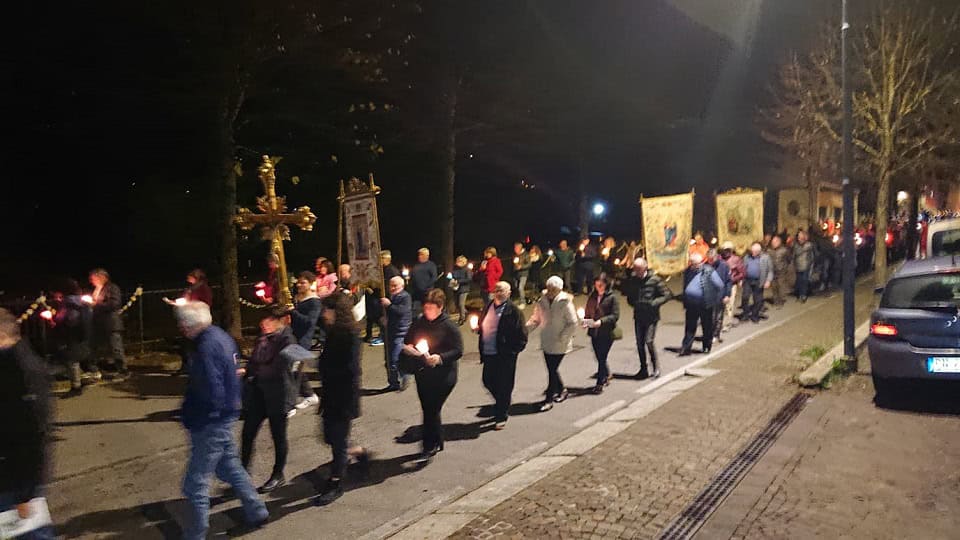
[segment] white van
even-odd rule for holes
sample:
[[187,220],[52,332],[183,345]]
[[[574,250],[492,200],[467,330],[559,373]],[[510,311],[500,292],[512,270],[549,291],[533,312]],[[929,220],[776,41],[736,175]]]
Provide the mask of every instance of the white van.
[[931,258],[945,255],[960,254],[960,218],[954,218],[934,221],[928,225],[926,241],[926,258]]

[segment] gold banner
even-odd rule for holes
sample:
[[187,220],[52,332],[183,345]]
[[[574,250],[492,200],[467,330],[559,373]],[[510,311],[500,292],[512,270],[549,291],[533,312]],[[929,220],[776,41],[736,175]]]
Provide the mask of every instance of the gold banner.
[[375,193],[371,193],[357,197],[350,197],[343,202],[343,217],[345,222],[347,255],[347,261],[351,265],[353,281],[358,283],[373,284],[379,289],[382,280],[380,258],[380,237],[378,224],[376,198]]
[[716,195],[716,207],[718,238],[720,244],[726,241],[732,241],[738,254],[745,252],[753,242],[761,241],[763,237],[763,223],[764,191],[760,190],[737,189]]
[[651,268],[659,274],[671,274],[681,272],[687,267],[689,242],[692,236],[693,208],[693,192],[682,194],[640,199],[646,257]]

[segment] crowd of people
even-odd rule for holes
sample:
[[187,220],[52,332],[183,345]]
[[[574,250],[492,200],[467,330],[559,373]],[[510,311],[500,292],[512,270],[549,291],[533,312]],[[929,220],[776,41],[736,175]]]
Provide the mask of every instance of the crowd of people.
[[[729,241],[716,248],[697,234],[691,244],[679,294],[672,293],[665,279],[649,266],[638,243],[582,240],[573,250],[565,239],[545,253],[537,246],[513,245],[512,260],[502,262],[495,247],[486,248],[478,265],[461,255],[446,275],[430,258],[429,249],[420,249],[413,269],[397,269],[388,250],[380,253],[386,291],[381,295],[380,284],[353,281],[351,266],[317,258],[313,270],[295,275],[292,310],[274,303],[264,312],[251,353],[244,358],[232,337],[212,323],[212,292],[201,269],[190,272],[182,296],[170,301],[182,336],[183,373],[189,377],[181,417],[192,442],[182,490],[193,510],[184,536],[197,539],[206,535],[212,475],[231,484],[252,526],[265,523],[268,512],[259,496],[285,485],[288,419],[310,406],[320,405],[323,436],[332,453],[330,473],[314,502],[326,506],[341,496],[348,463],[369,464],[369,452],[351,441],[351,423],[360,416],[362,346],[383,346],[388,391],[404,392],[414,380],[422,413],[422,452],[414,465],[427,466],[444,447],[442,407],[458,382],[458,363],[464,352],[462,326],[468,322],[478,341],[483,384],[492,397],[492,430],[504,430],[508,423],[519,353],[526,349],[529,333],[538,328],[548,383],[539,410],[546,413],[570,395],[560,375],[561,361],[571,351],[578,328],[586,332],[598,365],[593,393],[601,394],[613,378],[606,360],[615,342],[624,336],[619,324],[621,295],[633,312],[639,368],[634,378],[660,377],[659,351],[655,342],[661,307],[674,298],[682,302],[685,312],[685,331],[677,355],[691,355],[699,328],[703,354],[737,321],[760,323],[767,308],[763,295],[768,290],[774,307],[782,305],[791,290],[800,302],[831,285],[836,262],[804,230],[794,235],[770,235],[739,254]],[[119,290],[103,269],[89,272],[91,291],[85,295],[74,281],[52,297],[51,331],[59,334],[56,354],[69,368],[73,396],[104,367],[117,379],[126,375]],[[257,433],[268,422],[275,455],[268,480],[255,489],[250,476]],[[22,359],[24,373],[33,373],[35,358],[14,336],[15,328],[7,332],[16,345],[0,349]],[[272,303],[279,292],[276,259],[272,258],[261,298]],[[16,487],[15,503],[40,492],[38,482]],[[316,361],[320,386],[316,390],[303,367]],[[239,450],[232,434],[232,424],[243,417]],[[467,306],[469,298],[479,296],[483,307],[472,313]],[[45,418],[37,415],[36,425],[28,428],[44,434]],[[574,297],[586,294],[583,309],[577,311]],[[361,302],[365,316],[357,316]]]

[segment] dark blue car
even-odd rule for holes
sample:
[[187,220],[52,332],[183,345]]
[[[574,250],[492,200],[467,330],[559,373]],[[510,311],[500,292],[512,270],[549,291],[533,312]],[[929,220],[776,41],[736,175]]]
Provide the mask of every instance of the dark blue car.
[[946,256],[921,260],[908,261],[891,277],[884,288],[878,309],[872,314],[868,347],[874,384],[878,397],[896,390],[896,380],[913,379],[960,381],[960,256]]

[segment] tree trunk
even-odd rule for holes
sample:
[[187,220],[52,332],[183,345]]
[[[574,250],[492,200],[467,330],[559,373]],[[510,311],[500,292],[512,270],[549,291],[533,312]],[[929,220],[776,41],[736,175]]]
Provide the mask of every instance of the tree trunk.
[[[875,235],[875,283],[879,286],[885,285],[887,274],[887,255],[886,236],[888,225],[888,215],[890,187],[890,173],[885,170],[881,172],[879,179],[875,216],[876,237]],[[846,222],[843,226],[848,226]]]
[[446,110],[445,127],[446,133],[443,143],[443,152],[442,219],[439,255],[444,269],[452,269],[454,265],[455,213],[455,189],[457,146],[457,140],[456,121],[459,89],[462,81],[460,77],[451,77],[448,82],[445,103]]
[[911,260],[915,259],[918,246],[919,234],[917,230],[918,220],[917,203],[921,190],[919,184],[914,184],[909,192],[908,207],[908,214],[909,218],[906,239],[906,251],[905,260]]
[[234,136],[234,124],[245,99],[245,84],[234,78],[235,84],[234,91],[229,93],[222,109],[220,132],[220,145],[221,167],[220,174],[221,218],[221,243],[220,248],[222,293],[223,297],[221,317],[221,326],[236,339],[241,338],[241,321],[239,297],[238,258],[238,235],[234,220],[237,210],[236,146]]
[[818,212],[819,200],[819,181],[814,176],[811,170],[813,168],[809,167],[807,169],[807,177],[808,199],[807,232],[809,232],[809,227],[817,225],[819,216]]

